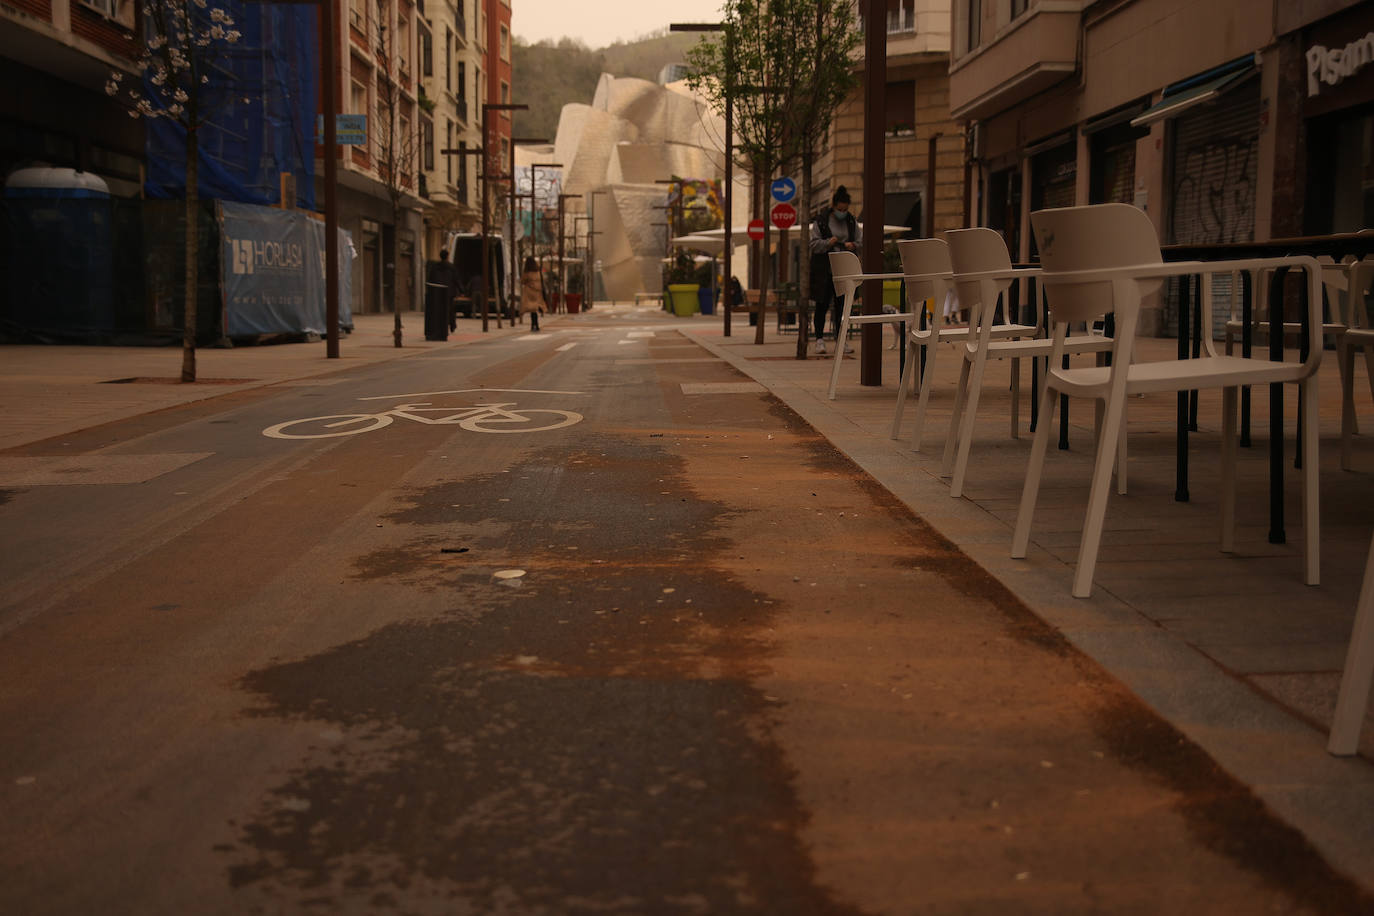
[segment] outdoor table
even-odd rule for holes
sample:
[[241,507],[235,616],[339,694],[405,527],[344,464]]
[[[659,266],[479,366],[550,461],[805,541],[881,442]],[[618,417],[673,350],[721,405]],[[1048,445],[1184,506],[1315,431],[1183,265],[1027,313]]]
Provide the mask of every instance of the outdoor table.
[[[1164,261],[1203,261],[1299,255],[1328,256],[1338,263],[1348,256],[1364,257],[1374,253],[1374,235],[1337,234],[1228,244],[1162,246]],[[1270,543],[1281,544],[1286,542],[1283,500],[1283,384],[1270,386]],[[1175,500],[1188,501],[1188,432],[1197,428],[1197,391],[1178,393]],[[1201,309],[1193,309],[1193,281],[1202,282],[1198,274],[1180,278],[1178,337],[1178,358],[1200,357],[1201,343]],[[1282,361],[1285,336],[1283,299],[1284,281],[1289,268],[1279,268],[1270,281],[1269,358]],[[1241,294],[1242,312],[1242,356],[1249,357],[1252,351],[1253,288],[1249,274],[1242,274]],[[1300,352],[1304,358],[1312,342],[1312,329],[1307,326],[1306,285],[1301,290],[1300,317]],[[1240,445],[1250,446],[1250,391],[1243,387],[1241,396]],[[1317,418],[1304,418],[1299,412],[1299,422],[1317,422]],[[1301,467],[1302,456],[1300,448],[1294,466]],[[1315,345],[1323,345],[1320,336]],[[1197,300],[1201,301],[1200,285]]]

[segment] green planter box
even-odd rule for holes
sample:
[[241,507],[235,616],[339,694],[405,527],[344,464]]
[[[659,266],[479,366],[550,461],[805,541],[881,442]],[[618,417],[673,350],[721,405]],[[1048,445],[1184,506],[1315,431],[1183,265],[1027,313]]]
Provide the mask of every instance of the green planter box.
[[681,317],[697,314],[700,310],[698,294],[699,284],[669,284],[668,289],[670,300],[674,314]]
[[896,311],[901,312],[902,306],[900,293],[901,289],[902,281],[898,280],[883,280],[883,295],[882,300],[884,305],[889,305],[894,307]]

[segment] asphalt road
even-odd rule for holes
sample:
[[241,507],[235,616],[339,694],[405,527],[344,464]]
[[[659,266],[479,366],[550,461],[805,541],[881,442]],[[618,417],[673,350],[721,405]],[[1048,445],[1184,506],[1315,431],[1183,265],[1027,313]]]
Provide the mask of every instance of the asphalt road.
[[0,496],[0,913],[1129,913],[1370,912],[1374,906],[1206,757],[1060,638],[773,398],[653,314],[631,320],[595,314],[522,338],[506,338],[202,402],[11,451],[27,468]]

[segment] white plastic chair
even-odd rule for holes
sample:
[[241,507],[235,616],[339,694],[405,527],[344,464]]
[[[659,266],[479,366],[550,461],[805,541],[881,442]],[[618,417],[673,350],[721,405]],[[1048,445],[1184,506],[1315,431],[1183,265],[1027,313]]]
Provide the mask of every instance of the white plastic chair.
[[1354,385],[1354,359],[1357,351],[1363,351],[1371,397],[1374,398],[1374,327],[1370,329],[1364,301],[1374,276],[1374,264],[1366,259],[1342,264],[1323,264],[1323,280],[1327,290],[1329,302],[1337,309],[1348,326],[1337,338],[1336,347],[1340,380],[1342,387],[1341,466],[1343,470],[1351,470],[1353,463],[1353,437],[1358,431],[1356,419]]
[[[899,387],[890,438],[899,439],[905,401],[908,389],[919,394],[912,438],[912,450],[920,451],[924,418],[933,379],[939,343],[966,341],[969,335],[969,327],[944,327],[945,304],[953,292],[953,276],[947,242],[940,239],[912,239],[897,242],[905,279],[907,300],[918,319],[925,300],[932,301],[930,325],[924,329],[919,328],[919,319],[908,324],[908,357]],[[1035,336],[1036,326],[1009,323],[995,326],[990,331],[993,340]]]
[[[1025,558],[1046,453],[1052,413],[1059,394],[1100,400],[1105,407],[1072,592],[1075,597],[1089,597],[1105,518],[1114,445],[1124,433],[1126,397],[1137,393],[1221,388],[1223,393],[1221,550],[1233,550],[1234,532],[1237,397],[1240,386],[1285,382],[1298,384],[1305,421],[1302,430],[1305,582],[1319,585],[1318,410],[1316,375],[1323,348],[1316,340],[1302,363],[1217,355],[1211,333],[1211,277],[1233,271],[1295,266],[1307,271],[1309,326],[1320,328],[1320,266],[1312,257],[1286,257],[1210,262],[1162,263],[1154,226],[1142,211],[1121,203],[1038,211],[1031,217],[1044,268],[1042,280],[1054,323],[1054,349],[1041,402],[1040,423],[1034,441],[1012,543],[1012,558]],[[1204,274],[1202,311],[1207,357],[1134,364],[1133,353],[1140,302],[1169,276]],[[1089,320],[1101,312],[1105,300],[1116,313],[1117,333],[1111,366],[1066,370],[1057,368],[1068,322]]]
[[837,297],[842,298],[843,304],[837,333],[833,367],[828,392],[828,399],[835,399],[840,369],[848,333],[851,326],[904,322],[911,321],[915,316],[911,313],[890,313],[871,315],[852,315],[854,300],[860,285],[867,280],[879,280],[902,279],[902,273],[863,273],[860,260],[853,251],[829,252],[830,264]]
[[[1005,243],[996,231],[986,228],[973,228],[946,232],[959,302],[969,309],[970,336],[958,349],[963,358],[959,382],[942,461],[941,476],[952,476],[950,496],[960,498],[965,479],[979,400],[987,364],[990,359],[1012,359],[1011,438],[1018,437],[1020,380],[1019,359],[1051,356],[1050,338],[993,339],[995,305],[1014,279],[1039,276],[1039,268],[1013,269]],[[1113,340],[1104,336],[1089,334],[1068,339],[1061,354],[1102,353],[1110,351]],[[1038,417],[1041,428],[1049,421],[1043,413]],[[1101,308],[1098,315],[1110,309]]]
[[1361,728],[1374,680],[1374,543],[1372,541],[1358,600],[1355,620],[1343,670],[1331,731],[1328,740],[1328,750],[1332,755],[1347,756],[1357,753]]

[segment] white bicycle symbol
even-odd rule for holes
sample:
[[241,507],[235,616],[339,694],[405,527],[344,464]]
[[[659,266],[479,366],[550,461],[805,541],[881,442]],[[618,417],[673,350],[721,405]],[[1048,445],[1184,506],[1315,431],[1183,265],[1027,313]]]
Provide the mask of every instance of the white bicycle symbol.
[[468,431],[487,433],[528,433],[552,430],[573,425],[585,418],[580,414],[564,410],[533,408],[515,410],[515,402],[480,404],[468,408],[432,407],[429,402],[404,403],[380,413],[335,415],[294,420],[274,425],[262,431],[265,436],[282,439],[309,439],[338,437],[371,432],[388,426],[398,417],[429,425],[456,425]]

